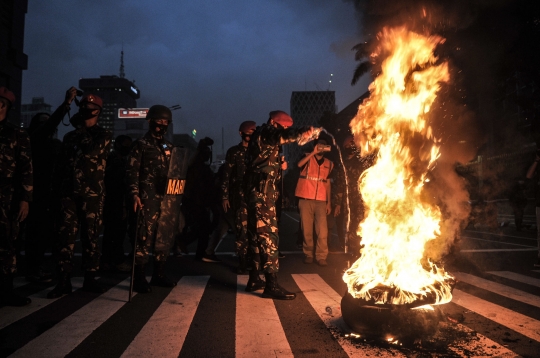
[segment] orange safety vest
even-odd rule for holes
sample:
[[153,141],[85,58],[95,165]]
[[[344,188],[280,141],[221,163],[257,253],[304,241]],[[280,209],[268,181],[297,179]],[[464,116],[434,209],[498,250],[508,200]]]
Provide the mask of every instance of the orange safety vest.
[[303,167],[298,180],[295,192],[295,196],[306,199],[325,201],[327,200],[327,194],[326,187],[327,179],[333,167],[333,162],[325,158],[323,164],[319,166],[315,157],[313,155]]

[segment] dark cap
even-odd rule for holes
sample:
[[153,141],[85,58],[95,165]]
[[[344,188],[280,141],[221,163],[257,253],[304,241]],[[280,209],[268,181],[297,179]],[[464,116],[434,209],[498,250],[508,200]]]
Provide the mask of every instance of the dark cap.
[[146,119],[150,120],[153,119],[165,119],[169,122],[171,122],[172,118],[172,114],[171,110],[167,107],[163,105],[153,105],[148,111],[146,117]]
[[251,130],[255,130],[256,128],[256,122],[252,121],[245,121],[243,122],[242,122],[239,128],[239,131],[243,133],[245,133]]
[[101,98],[100,97],[93,94],[86,94],[81,98],[80,103],[81,105],[85,103],[90,103],[98,105],[101,108],[103,108],[103,102]]
[[5,87],[0,87],[0,97],[7,99],[10,103],[10,105],[13,105],[16,100],[14,93]]

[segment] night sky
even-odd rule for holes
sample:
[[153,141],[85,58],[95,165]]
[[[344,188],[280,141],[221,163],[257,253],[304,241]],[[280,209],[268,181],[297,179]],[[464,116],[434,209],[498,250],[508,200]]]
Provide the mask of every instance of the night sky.
[[[197,128],[198,138],[209,135],[215,139],[215,153],[221,153],[221,133],[224,126],[225,150],[240,140],[237,130],[243,120],[252,120],[262,124],[268,117],[269,111],[279,109],[289,112],[291,91],[334,90],[339,111],[367,90],[369,75],[353,87],[350,83],[355,66],[353,45],[362,41],[360,22],[351,1],[302,0],[172,1],[161,0],[147,1],[74,0],[69,2],[58,0],[29,0],[25,32],[25,52],[29,58],[28,68],[23,75],[23,103],[30,103],[32,97],[42,97],[55,108],[62,102],[66,88],[78,85],[79,78],[95,78],[101,75],[119,75],[120,55],[123,46],[126,78],[134,81],[141,91],[138,107],[148,107],[154,104],[181,105],[182,109],[173,112],[175,133],[185,133]],[[72,127],[64,127],[59,130],[60,139]]]

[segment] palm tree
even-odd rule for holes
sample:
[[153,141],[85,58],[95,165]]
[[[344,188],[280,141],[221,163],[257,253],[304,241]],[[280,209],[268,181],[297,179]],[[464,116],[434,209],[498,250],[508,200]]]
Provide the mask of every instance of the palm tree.
[[365,58],[369,58],[368,43],[364,42],[365,43],[360,43],[354,46],[351,50],[355,52],[355,61],[360,61],[355,70],[353,74],[353,79],[352,77],[351,85],[355,85],[363,75],[370,71],[372,65],[370,61]]

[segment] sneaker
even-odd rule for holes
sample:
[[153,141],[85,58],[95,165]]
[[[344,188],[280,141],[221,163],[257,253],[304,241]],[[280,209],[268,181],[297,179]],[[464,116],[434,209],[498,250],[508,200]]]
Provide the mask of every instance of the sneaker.
[[221,262],[221,260],[217,258],[215,254],[210,255],[206,254],[202,257],[202,261],[204,262],[213,263]]
[[285,255],[280,251],[278,251],[278,258],[285,258]]
[[537,259],[535,263],[534,262],[534,267],[540,267],[540,257],[538,258]]
[[306,264],[312,264],[313,262],[313,257],[305,257],[303,262]]
[[317,264],[320,266],[326,266],[328,265],[326,260],[324,259],[319,259],[321,260],[317,260]]

